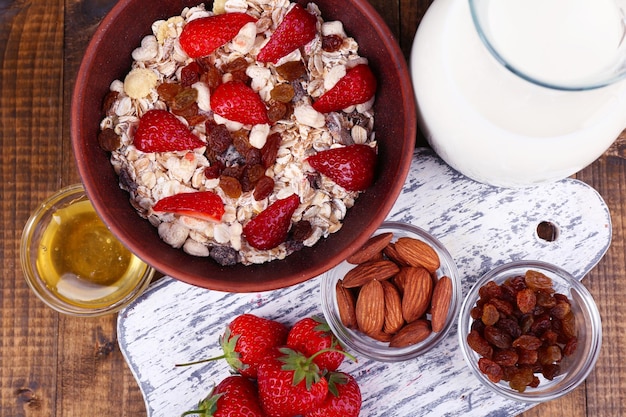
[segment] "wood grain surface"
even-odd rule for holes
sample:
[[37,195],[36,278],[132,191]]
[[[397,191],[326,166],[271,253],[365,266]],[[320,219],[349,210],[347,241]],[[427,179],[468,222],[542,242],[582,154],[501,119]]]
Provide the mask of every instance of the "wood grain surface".
[[[79,319],[59,315],[48,308],[31,293],[24,281],[19,263],[19,242],[23,226],[31,213],[42,200],[63,186],[79,181],[70,145],[69,130],[70,97],[76,73],[89,38],[102,18],[114,4],[114,0],[0,0],[0,134],[2,154],[0,192],[2,226],[0,304],[0,417],[146,416],[146,412],[140,392],[118,348],[114,315],[101,318]],[[613,242],[604,258],[584,280],[598,303],[603,320],[603,348],[598,364],[585,383],[568,396],[536,407],[524,413],[524,417],[565,416],[626,416],[626,247],[626,138],[623,134],[611,149],[596,162],[574,176],[595,188],[605,200],[611,212],[613,224]],[[431,0],[370,0],[392,29],[408,59],[415,31]],[[420,136],[417,144],[425,144]]]

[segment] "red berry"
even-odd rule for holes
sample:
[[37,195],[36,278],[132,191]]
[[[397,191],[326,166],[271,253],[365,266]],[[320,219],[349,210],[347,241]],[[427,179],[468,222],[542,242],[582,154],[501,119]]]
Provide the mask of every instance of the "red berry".
[[216,49],[233,39],[244,25],[250,22],[256,22],[255,18],[244,13],[228,13],[195,19],[185,25],[179,39],[182,48],[190,58],[204,57],[210,54]]
[[339,185],[350,191],[362,191],[369,187],[374,181],[376,160],[376,153],[374,149],[367,145],[357,144],[349,146],[329,149],[308,157],[307,161],[314,169],[327,176]]
[[310,412],[304,414],[304,417],[356,417],[359,415],[362,403],[362,398],[359,386],[354,377],[346,373],[339,372],[331,373],[327,376],[329,382],[329,392],[326,398],[320,407]]
[[247,377],[253,378],[257,377],[257,370],[259,363],[263,361],[269,352],[275,347],[283,345],[286,341],[288,330],[282,323],[250,314],[244,314],[235,318],[229,325],[224,335],[221,339],[221,343],[225,358],[234,370]]
[[[287,346],[299,351],[308,356],[311,356],[324,349],[334,349],[339,351],[343,350],[341,346],[324,319],[320,317],[307,317],[296,322],[290,330],[287,339]],[[318,355],[313,360],[322,370],[333,371],[337,370],[343,361],[345,355],[341,352],[328,351]]]
[[291,223],[291,217],[299,205],[300,201],[298,195],[294,194],[284,199],[277,200],[248,222],[243,228],[243,234],[248,243],[253,247],[260,250],[268,250],[277,246],[286,240]]
[[328,394],[328,381],[322,377],[322,372],[312,360],[301,353],[288,348],[280,348],[273,351],[258,367],[258,380],[259,396],[262,408],[270,417],[291,417],[303,414],[319,407]]
[[347,71],[346,75],[339,80],[332,88],[325,93],[313,104],[313,108],[319,112],[325,113],[342,110],[352,105],[364,103],[371,99],[376,92],[377,82],[375,77],[368,65],[364,64],[360,64]]
[[266,107],[259,95],[248,86],[242,82],[236,81],[231,81],[219,85],[210,97],[210,102],[212,110],[217,114],[229,120],[251,125],[258,124],[265,124],[269,123]]
[[133,142],[137,149],[144,152],[164,152],[190,150],[207,145],[190,131],[188,127],[174,115],[165,110],[157,110],[148,110],[140,119],[138,127],[135,134]]
[[312,41],[317,33],[317,17],[302,8],[299,4],[295,4],[289,12],[285,16],[266,44],[257,55],[258,62],[268,62],[275,63],[281,58]]
[[196,415],[208,417],[266,417],[261,408],[256,387],[252,381],[245,377],[234,375],[227,377],[218,384],[205,399],[200,402],[196,410],[188,411],[182,415]]
[[223,200],[216,194],[210,191],[204,191],[200,192],[182,193],[166,197],[158,201],[152,208],[154,212],[169,212],[219,222],[225,212]]

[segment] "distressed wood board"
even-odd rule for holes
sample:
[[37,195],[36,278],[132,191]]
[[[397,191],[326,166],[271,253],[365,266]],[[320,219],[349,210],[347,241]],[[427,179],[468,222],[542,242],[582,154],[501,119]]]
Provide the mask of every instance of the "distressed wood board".
[[[401,194],[387,219],[408,222],[430,231],[448,248],[460,271],[464,295],[482,274],[503,263],[523,259],[544,260],[560,266],[581,280],[600,260],[611,243],[611,222],[609,210],[597,192],[580,181],[568,179],[546,185],[522,189],[496,188],[474,182],[454,171],[429,150],[416,149],[411,170]],[[268,292],[240,294],[217,292],[199,288],[166,277],[153,285],[132,304],[120,312],[118,319],[118,339],[120,347],[141,388],[149,417],[172,417],[190,409],[230,372],[224,361],[183,368],[173,366],[178,363],[217,356],[222,353],[217,342],[226,324],[239,314],[252,313],[292,324],[300,318],[321,313],[319,284],[321,277],[287,288]],[[422,357],[400,363],[383,363],[361,358],[358,363],[345,362],[342,368],[356,377],[363,394],[362,417],[475,416],[511,416],[530,408],[532,404],[520,403],[500,397],[480,385],[464,363],[455,327],[441,344]],[[549,221],[558,227],[558,237],[552,243],[537,237],[536,228],[541,221]]]

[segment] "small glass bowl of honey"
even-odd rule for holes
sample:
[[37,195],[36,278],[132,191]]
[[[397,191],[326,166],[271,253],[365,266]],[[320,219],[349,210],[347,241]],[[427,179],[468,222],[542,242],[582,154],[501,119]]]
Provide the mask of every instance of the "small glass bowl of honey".
[[27,283],[39,298],[50,307],[59,312],[76,316],[99,316],[112,313],[127,305],[141,294],[151,282],[155,270],[138,258],[119,242],[100,219],[86,195],[82,184],[75,184],[62,189],[50,197],[37,208],[26,223],[21,240],[21,264]]

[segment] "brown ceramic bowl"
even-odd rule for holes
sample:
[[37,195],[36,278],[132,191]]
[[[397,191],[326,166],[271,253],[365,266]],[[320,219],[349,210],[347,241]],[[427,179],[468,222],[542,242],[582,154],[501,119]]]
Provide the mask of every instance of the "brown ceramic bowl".
[[[147,8],[144,0],[120,0],[102,21],[88,47],[79,70],[73,95],[71,118],[71,138],[79,172],[87,194],[99,215],[118,239],[140,258],[160,272],[190,284],[220,291],[245,292],[271,290],[296,284],[321,274],[335,266],[363,244],[385,219],[403,186],[410,167],[416,136],[416,110],[410,76],[404,56],[388,27],[367,0],[315,0],[325,20],[342,20],[346,30],[360,45],[360,55],[367,57],[379,83],[375,109],[376,136],[379,146],[379,164],[376,183],[359,197],[354,207],[349,210],[342,229],[313,246],[292,254],[284,260],[250,266],[221,267],[209,258],[194,257],[171,247],[159,238],[156,228],[139,216],[129,202],[129,195],[118,187],[118,178],[109,161],[109,154],[99,147],[97,137],[100,122],[103,117],[102,102],[112,80],[124,78],[131,66],[131,53],[150,32],[153,21],[180,14],[184,7],[198,5],[200,0],[173,0],[153,2]],[[208,9],[212,2],[206,2]]]

